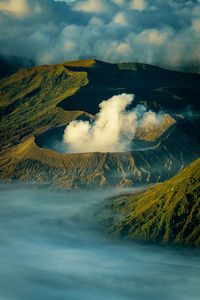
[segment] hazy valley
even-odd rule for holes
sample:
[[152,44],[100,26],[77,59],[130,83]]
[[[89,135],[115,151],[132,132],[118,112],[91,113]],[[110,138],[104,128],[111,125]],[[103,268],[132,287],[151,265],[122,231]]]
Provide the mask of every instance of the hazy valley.
[[0,298],[5,299],[48,299],[106,299],[128,300],[133,299],[151,300],[176,298],[177,300],[198,299],[200,290],[198,282],[200,274],[199,253],[196,249],[173,248],[147,244],[132,243],[115,238],[103,233],[99,222],[104,220],[97,215],[97,209],[103,205],[103,199],[121,191],[112,188],[106,191],[89,191],[81,192],[77,191],[57,192],[42,184],[37,185],[21,183],[1,184],[0,237],[1,242],[0,253],[1,268],[0,273]]

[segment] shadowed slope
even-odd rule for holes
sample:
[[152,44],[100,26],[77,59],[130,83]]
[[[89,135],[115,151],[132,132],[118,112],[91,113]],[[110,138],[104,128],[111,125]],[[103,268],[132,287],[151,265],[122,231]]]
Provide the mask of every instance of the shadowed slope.
[[109,205],[110,215],[108,219],[111,232],[124,236],[131,239],[139,239],[148,240],[165,243],[170,243],[192,245],[200,245],[200,158],[199,158],[174,177],[167,181],[156,185],[150,188],[145,191],[133,194],[120,195],[109,200],[113,203]]
[[161,110],[174,111],[179,111],[186,108],[189,105],[196,109],[200,110],[200,104],[199,100],[200,92],[200,74],[183,73],[161,69],[161,68],[149,65],[136,63],[130,63],[110,64],[98,61],[90,67],[84,67],[79,64],[65,64],[67,68],[73,71],[87,71],[89,83],[83,87],[68,99],[61,102],[57,105],[67,110],[74,110],[74,108],[96,114],[99,110],[98,106],[101,101],[109,98],[115,95],[123,93],[132,93],[136,96],[132,107],[139,103],[146,105],[150,109],[157,111]]

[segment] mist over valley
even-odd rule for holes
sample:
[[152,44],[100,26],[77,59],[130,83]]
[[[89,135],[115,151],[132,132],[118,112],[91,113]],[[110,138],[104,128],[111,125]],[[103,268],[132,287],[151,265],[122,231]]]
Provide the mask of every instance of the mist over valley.
[[99,209],[104,207],[104,199],[123,190],[119,190],[72,192],[55,191],[42,184],[36,185],[25,183],[16,182],[14,183],[1,183],[0,238],[1,242],[0,251],[0,298],[5,299],[82,299],[149,299],[175,299],[179,300],[198,299],[200,290],[198,282],[200,274],[199,251],[190,249],[161,247],[157,245],[132,243],[112,237],[101,230],[102,218],[97,218]]

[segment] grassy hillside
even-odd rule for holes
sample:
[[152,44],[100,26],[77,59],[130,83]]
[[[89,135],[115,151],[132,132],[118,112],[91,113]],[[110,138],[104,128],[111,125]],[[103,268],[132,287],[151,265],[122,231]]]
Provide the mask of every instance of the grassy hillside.
[[193,245],[200,245],[200,158],[199,158],[174,177],[167,181],[153,186],[144,191],[138,193],[121,195],[111,199],[110,198],[111,204],[109,204],[109,219],[108,217],[110,231],[117,235],[120,235],[130,239],[137,239],[148,240],[156,242],[167,243]]
[[7,147],[13,144],[19,143],[22,138],[31,134],[46,130],[51,127],[66,124],[73,119],[80,115],[80,112],[68,112],[56,106],[59,102],[73,94],[82,86],[88,83],[87,72],[73,72],[68,70],[62,63],[61,65],[43,66],[26,69],[20,69],[18,72],[7,78],[0,80],[0,95],[1,99],[0,104],[1,130],[0,138],[2,147]]

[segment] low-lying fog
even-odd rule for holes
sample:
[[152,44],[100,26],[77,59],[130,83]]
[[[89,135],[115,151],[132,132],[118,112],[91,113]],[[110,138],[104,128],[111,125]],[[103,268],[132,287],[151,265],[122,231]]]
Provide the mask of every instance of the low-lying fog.
[[53,191],[42,186],[37,187],[21,184],[1,184],[0,186],[1,191],[0,206],[0,299],[5,300],[43,300],[47,299],[72,300],[92,300],[96,299],[123,300],[129,299],[134,300],[180,300],[199,300],[200,290],[199,280],[200,276],[200,260],[198,251],[137,244],[119,240],[106,235],[98,229],[98,219],[95,213],[104,198],[119,191],[61,192]]

